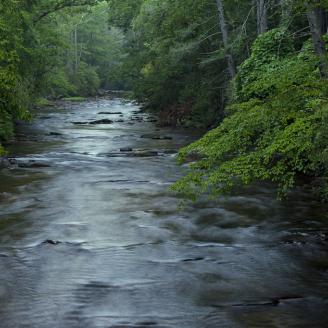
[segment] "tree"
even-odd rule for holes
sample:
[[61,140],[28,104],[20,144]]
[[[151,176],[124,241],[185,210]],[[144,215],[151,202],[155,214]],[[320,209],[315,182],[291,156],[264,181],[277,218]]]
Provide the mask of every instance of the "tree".
[[257,16],[257,29],[258,35],[263,33],[267,32],[268,28],[267,8],[267,0],[256,0]]
[[223,5],[222,0],[216,0],[217,6],[217,10],[219,18],[220,25],[223,43],[226,54],[230,76],[233,79],[236,74],[236,70],[234,58],[231,51],[229,44],[229,37],[228,30],[224,13],[224,9]]
[[320,61],[320,69],[321,77],[326,78],[328,77],[328,71],[327,52],[325,47],[325,43],[322,37],[323,33],[322,28],[322,7],[317,5],[313,5],[307,4],[307,16],[309,24],[312,37],[313,44],[315,51],[319,57]]

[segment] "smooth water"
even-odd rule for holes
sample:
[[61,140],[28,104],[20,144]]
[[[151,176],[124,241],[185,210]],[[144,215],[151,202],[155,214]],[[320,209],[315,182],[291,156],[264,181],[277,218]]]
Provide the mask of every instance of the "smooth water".
[[[176,165],[174,151],[195,138],[187,131],[157,128],[147,114],[138,113],[138,105],[121,100],[100,99],[78,104],[68,104],[41,111],[34,123],[20,127],[19,141],[10,147],[11,154],[25,161],[31,158],[50,167],[16,168],[1,170],[0,178],[0,328],[126,328],[159,327],[192,328],[240,327],[328,327],[328,236],[327,208],[298,191],[286,202],[277,202],[272,186],[261,185],[241,195],[219,200],[217,204],[200,203],[178,210],[180,199],[175,198],[168,190],[169,185],[181,175],[182,169]],[[134,157],[118,150],[123,147],[159,151],[159,156]],[[117,121],[108,125],[78,125],[71,122],[84,122],[105,118]],[[172,137],[172,140],[157,140],[139,137],[148,133]],[[97,114],[104,111],[123,114]]]

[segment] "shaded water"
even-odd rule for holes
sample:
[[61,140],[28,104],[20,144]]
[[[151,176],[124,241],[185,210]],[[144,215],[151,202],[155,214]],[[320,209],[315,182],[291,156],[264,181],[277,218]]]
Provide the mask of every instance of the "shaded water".
[[[178,200],[167,191],[167,187],[180,176],[181,170],[176,164],[172,151],[194,139],[186,131],[167,129],[158,130],[146,114],[137,113],[138,106],[118,99],[112,100],[103,99],[79,104],[68,104],[41,112],[35,122],[21,129],[20,141],[10,148],[13,155],[51,165],[43,168],[19,168],[0,171],[0,327],[9,328],[110,328],[164,327],[187,328],[249,327],[328,327],[328,280],[327,235],[328,231],[326,207],[308,199],[306,195],[297,192],[289,202],[279,203],[270,187],[263,185],[242,195],[220,200],[218,204],[199,204],[187,207],[181,212],[177,211]],[[160,156],[131,157],[119,152],[120,147],[159,151]],[[76,125],[71,122],[84,122],[104,118],[120,121],[110,125]],[[170,136],[173,140],[156,140],[139,137],[148,133]],[[122,115],[97,114],[102,111],[122,112]]]

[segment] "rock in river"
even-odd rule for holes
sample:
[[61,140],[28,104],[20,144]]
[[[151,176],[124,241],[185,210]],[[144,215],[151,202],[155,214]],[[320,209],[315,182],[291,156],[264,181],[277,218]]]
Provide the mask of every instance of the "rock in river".
[[0,156],[0,169],[6,168],[10,167],[11,164],[8,158],[1,158]]
[[124,113],[120,112],[99,112],[98,115],[121,115]]
[[145,134],[141,136],[141,138],[146,139],[162,140],[172,140],[172,137],[168,136],[164,136],[153,134]]
[[106,119],[103,119],[99,120],[92,121],[88,124],[94,125],[101,124],[112,124],[113,122],[112,120]]
[[153,157],[160,156],[159,152],[158,151],[150,150],[137,150],[135,151],[131,150],[121,151],[120,149],[120,152],[116,152],[103,154],[99,154],[102,156],[111,157]]
[[48,239],[42,242],[42,244],[56,245],[61,244],[61,242],[56,240]]
[[131,152],[134,150],[132,148],[128,147],[123,147],[125,148],[120,148],[120,152]]
[[18,161],[17,164],[19,168],[42,168],[49,167],[51,166],[47,163],[43,162],[38,162],[34,160],[30,160],[26,161],[25,160],[23,161]]
[[52,132],[48,133],[48,136],[62,136],[62,133],[56,132]]

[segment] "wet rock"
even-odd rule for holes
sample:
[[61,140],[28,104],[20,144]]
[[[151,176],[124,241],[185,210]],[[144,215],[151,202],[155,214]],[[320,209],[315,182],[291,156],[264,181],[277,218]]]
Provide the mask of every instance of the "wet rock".
[[125,121],[123,119],[119,119],[119,120],[114,121],[118,123],[123,123]]
[[11,166],[10,161],[6,158],[0,158],[0,169],[9,168]]
[[120,112],[99,112],[98,115],[121,115],[124,113]]
[[103,154],[99,154],[100,156],[113,157],[153,157],[160,156],[159,152],[158,151],[146,150],[141,150],[135,151],[131,150],[133,151],[121,151],[118,153],[115,152],[111,153]]
[[172,140],[173,138],[169,136],[164,136],[153,134],[145,134],[140,137],[144,139],[163,140]]
[[44,168],[52,166],[47,163],[43,162],[38,162],[34,160],[31,160],[27,161],[18,161],[17,164],[19,168]]
[[188,258],[181,261],[183,262],[188,262],[201,261],[205,259],[204,257],[197,257],[193,258]]
[[112,120],[106,119],[100,119],[102,120],[97,120],[89,122],[89,124],[93,125],[104,124],[112,124],[113,122]]
[[278,297],[272,298],[272,302],[275,304],[279,304],[285,301],[287,302],[288,301],[294,301],[299,300],[304,298],[303,296],[297,295],[282,295],[284,296],[280,296]]
[[48,133],[48,136],[61,136],[64,134],[57,132],[52,132]]
[[129,154],[130,157],[150,157],[159,156],[159,153],[156,151],[139,151]]
[[147,322],[143,323],[139,323],[135,324],[127,323],[116,324],[111,326],[108,327],[110,328],[153,328],[169,328],[166,326],[158,325],[157,323]]
[[295,295],[287,295],[285,296],[277,297],[267,300],[255,302],[247,302],[238,304],[234,304],[233,307],[247,307],[266,306],[277,306],[281,304],[283,302],[291,301],[295,301],[301,299],[303,299],[303,296]]
[[71,122],[72,124],[77,125],[86,125],[90,123],[86,122]]
[[292,233],[287,235],[282,238],[282,243],[292,245],[305,245],[306,243],[306,236],[300,233]]
[[125,148],[120,148],[120,151],[123,152],[131,152],[134,150],[132,148],[128,147],[123,147]]
[[56,245],[61,244],[61,242],[56,240],[48,239],[47,239],[41,243],[43,244]]
[[157,322],[153,321],[140,321],[142,322],[137,322],[136,325],[141,326],[154,326],[158,325]]
[[17,165],[18,163],[18,161],[14,158],[9,158],[8,161],[9,161],[11,165]]

